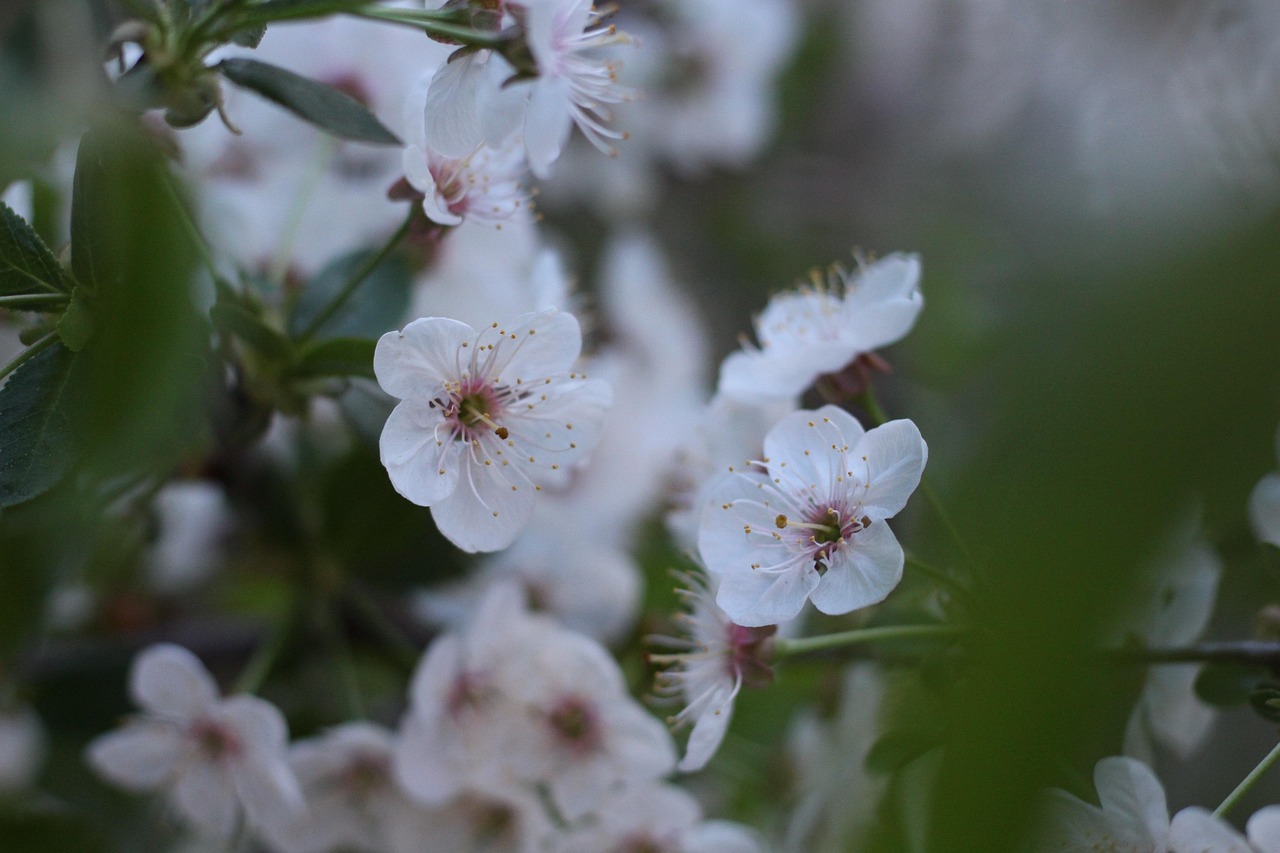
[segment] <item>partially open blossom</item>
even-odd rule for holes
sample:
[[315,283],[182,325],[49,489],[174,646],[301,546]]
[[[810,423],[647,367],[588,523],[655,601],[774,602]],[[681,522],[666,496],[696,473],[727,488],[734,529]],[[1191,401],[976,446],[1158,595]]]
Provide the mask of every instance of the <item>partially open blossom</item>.
[[835,267],[825,279],[815,274],[814,287],[782,293],[774,297],[755,323],[760,346],[731,354],[721,366],[719,392],[743,400],[795,398],[823,374],[838,372],[860,356],[899,340],[910,331],[924,303],[919,289],[920,263],[916,255],[892,254],[851,274]]
[[381,337],[374,355],[375,374],[384,390],[402,400],[388,418],[381,437],[381,458],[397,491],[416,504],[430,507],[439,530],[459,547],[469,552],[501,550],[510,544],[531,517],[535,493],[594,447],[611,394],[608,384],[572,370],[581,349],[581,332],[574,316],[553,309],[520,316],[505,326],[495,323],[479,332],[462,322],[438,317],[422,318]]
[[216,683],[194,655],[177,645],[159,644],[142,651],[135,661],[130,674],[130,695],[145,713],[127,722],[120,730],[101,736],[89,744],[87,758],[93,768],[112,783],[133,791],[164,790],[181,815],[200,830],[226,839],[232,836],[243,817],[258,827],[289,819],[304,808],[302,794],[286,759],[287,727],[281,714],[271,703],[247,694],[220,699]]
[[764,439],[764,458],[733,469],[711,489],[711,500],[704,507],[699,533],[699,549],[707,569],[722,576],[717,601],[734,621],[743,626],[773,625],[796,617],[808,598],[824,613],[841,614],[882,601],[902,577],[904,552],[885,521],[900,511],[919,482],[927,459],[927,447],[914,423],[897,419],[866,432],[850,414],[830,405],[816,411],[800,411],[783,418]]
[[686,635],[678,638],[657,636],[649,638],[652,645],[676,649],[672,654],[650,654],[650,661],[669,667],[657,675],[656,691],[661,697],[683,702],[684,708],[669,721],[679,727],[692,725],[685,755],[677,766],[680,771],[693,772],[704,767],[723,741],[732,717],[734,701],[742,686],[764,686],[772,681],[772,671],[768,662],[768,651],[775,628],[750,628],[735,624],[715,602],[715,581],[698,573],[678,576],[684,583],[676,592],[684,599],[686,609],[676,617]]

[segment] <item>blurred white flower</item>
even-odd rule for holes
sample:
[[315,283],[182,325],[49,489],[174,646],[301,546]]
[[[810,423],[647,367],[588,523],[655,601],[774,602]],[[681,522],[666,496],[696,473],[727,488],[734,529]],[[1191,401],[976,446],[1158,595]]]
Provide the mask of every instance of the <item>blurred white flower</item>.
[[722,575],[717,601],[736,623],[746,626],[770,625],[794,619],[808,599],[823,613],[841,614],[882,601],[901,579],[905,554],[885,521],[900,511],[919,482],[927,459],[927,447],[914,423],[897,419],[866,432],[851,414],[828,405],[816,411],[800,411],[783,418],[764,439],[764,458],[740,471],[732,469],[712,489],[699,528],[699,550],[709,571]]
[[715,601],[716,580],[697,572],[677,575],[682,584],[677,590],[685,609],[675,617],[683,634],[679,637],[653,636],[647,639],[652,646],[677,650],[670,653],[650,654],[651,661],[665,668],[657,676],[655,693],[662,698],[681,702],[685,707],[668,721],[676,727],[691,727],[685,754],[676,768],[684,772],[693,772],[703,768],[722,743],[731,721],[735,699],[742,686],[762,687],[772,682],[773,674],[769,662],[770,639],[776,630],[773,626],[762,628],[748,628],[735,624]]
[[[1107,757],[1098,762],[1093,773],[1100,806],[1089,804],[1057,788],[1048,794],[1044,818],[1034,849],[1045,853],[1065,851],[1130,850],[1140,853],[1251,853],[1255,850],[1275,849],[1274,840],[1262,841],[1265,846],[1255,847],[1224,821],[1200,807],[1190,807],[1180,811],[1170,819],[1164,792],[1160,782],[1145,764],[1127,757]],[[1272,817],[1265,814],[1256,825],[1260,830],[1266,828]]]
[[305,808],[302,793],[286,759],[287,728],[281,713],[269,702],[247,694],[221,699],[215,682],[200,662],[186,648],[160,643],[143,650],[134,661],[129,680],[130,695],[145,712],[116,731],[96,738],[87,748],[86,757],[95,770],[112,783],[133,791],[164,790],[180,814],[198,829],[223,838],[232,837],[244,816],[252,827],[260,827],[288,819]]
[[814,288],[785,292],[774,297],[754,325],[761,346],[730,354],[722,365],[718,392],[745,400],[794,398],[823,374],[839,372],[862,355],[901,339],[912,327],[924,303],[919,289],[920,263],[916,255],[892,254],[851,274],[835,267],[824,281],[815,275]]
[[581,349],[581,332],[574,316],[554,309],[516,317],[507,328],[495,323],[479,332],[466,324],[441,317],[422,318],[379,339],[373,364],[380,386],[401,400],[386,422],[380,444],[382,461],[397,491],[416,504],[429,507],[440,531],[460,548],[469,552],[499,550],[510,545],[532,516],[535,494],[546,483],[563,478],[562,469],[582,459],[594,446],[611,396],[609,386],[572,370]]
[[763,849],[758,839],[743,826],[724,821],[702,821],[702,809],[691,795],[676,786],[657,784],[634,786],[611,796],[600,806],[598,819],[584,827],[569,832],[556,848],[561,853],[599,853],[603,851],[642,851],[646,853],[758,853]]
[[[1201,540],[1180,545],[1144,572],[1136,599],[1140,608],[1127,627],[1130,636],[1135,635],[1149,647],[1179,647],[1198,640],[1208,625],[1215,604],[1217,587],[1223,569],[1220,557]],[[1149,666],[1144,687],[1126,728],[1123,752],[1150,764],[1154,759],[1154,743],[1162,745],[1184,759],[1203,741],[1216,717],[1216,711],[1197,697],[1193,686],[1200,668],[1196,663]],[[1198,522],[1185,528],[1199,530]]]
[[152,584],[158,591],[172,593],[188,589],[204,581],[225,556],[224,541],[232,526],[232,514],[222,487],[213,482],[194,480],[174,480],[163,487],[155,494],[154,505],[158,529],[157,537],[148,550],[147,561]]
[[[1248,505],[1249,515],[1253,531],[1259,540],[1280,547],[1280,473],[1270,473],[1263,476],[1250,494]],[[1277,431],[1277,458],[1280,458],[1280,431]]]
[[45,738],[40,719],[31,708],[17,706],[0,712],[0,797],[22,791],[33,784],[42,765],[45,752]]

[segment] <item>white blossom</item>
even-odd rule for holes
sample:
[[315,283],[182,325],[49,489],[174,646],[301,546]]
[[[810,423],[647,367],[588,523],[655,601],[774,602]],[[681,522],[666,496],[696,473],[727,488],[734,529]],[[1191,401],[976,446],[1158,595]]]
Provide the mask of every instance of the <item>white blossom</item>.
[[808,598],[824,613],[841,614],[882,601],[901,579],[904,561],[903,550],[885,521],[900,511],[919,482],[927,457],[927,447],[914,423],[904,420],[892,421],[866,432],[853,416],[831,405],[815,411],[800,411],[783,418],[765,437],[763,459],[732,469],[711,490],[711,498],[704,508],[699,533],[699,550],[707,569],[722,576],[717,601],[735,622],[746,627],[776,624],[796,617]]
[[[1280,473],[1269,473],[1261,478],[1250,494],[1248,505],[1249,515],[1253,531],[1259,540],[1280,547]],[[1280,458],[1280,431],[1277,431],[1277,457]]]
[[380,338],[373,363],[380,386],[401,400],[386,422],[381,439],[381,458],[396,489],[414,503],[429,507],[440,531],[464,551],[492,551],[508,547],[533,514],[534,493],[564,476],[564,469],[582,459],[595,444],[611,394],[608,385],[572,370],[581,349],[581,333],[573,315],[552,310],[517,316],[508,327],[495,323],[479,332],[464,323],[440,317],[421,318]]
[[676,618],[682,631],[681,637],[653,636],[648,641],[653,645],[677,650],[669,654],[650,654],[650,660],[667,668],[658,674],[655,692],[663,698],[682,702],[685,707],[669,720],[676,727],[692,726],[684,756],[678,764],[679,771],[690,772],[702,769],[722,743],[732,717],[734,702],[743,685],[762,687],[772,681],[772,671],[768,663],[768,651],[775,628],[750,628],[735,624],[715,602],[715,580],[698,573],[677,575],[683,585],[676,589],[686,608]]
[[721,367],[719,393],[747,400],[794,398],[823,374],[837,373],[863,355],[901,339],[912,327],[924,303],[919,289],[920,263],[916,255],[893,254],[851,273],[835,267],[825,279],[815,274],[814,287],[777,294],[754,323],[760,348],[748,347],[727,357]]
[[177,811],[199,830],[229,839],[244,816],[251,826],[263,826],[286,819],[304,809],[302,794],[286,759],[287,726],[279,711],[267,701],[243,694],[222,699],[210,674],[188,650],[169,644],[156,644],[139,653],[130,672],[130,696],[145,711],[116,731],[99,737],[89,744],[86,755],[93,768],[112,783],[133,791],[164,790]]
[[597,819],[569,832],[556,849],[562,853],[599,853],[603,851],[643,851],[647,853],[758,853],[762,848],[758,839],[744,827],[725,821],[703,821],[701,808],[693,797],[682,789],[669,785],[649,784],[631,787],[608,798],[601,806]]
[[1250,840],[1246,841],[1234,828],[1205,809],[1193,806],[1180,811],[1170,819],[1164,792],[1160,782],[1144,763],[1125,757],[1108,757],[1098,762],[1093,775],[1100,805],[1089,804],[1061,790],[1049,791],[1044,817],[1033,849],[1045,853],[1087,853],[1100,850],[1132,851],[1138,853],[1251,853],[1275,849],[1274,839],[1262,840],[1262,846],[1253,846],[1255,826],[1259,832],[1273,825],[1274,815],[1259,813],[1263,816],[1250,829]]
[[218,484],[206,481],[192,480],[169,482],[156,493],[154,504],[158,526],[158,536],[147,552],[147,561],[152,582],[159,591],[174,593],[189,589],[207,579],[225,555],[225,540],[232,527],[232,514],[223,490]]
[[23,705],[0,711],[0,797],[20,791],[32,785],[42,765],[45,753],[45,736],[40,720],[34,711]]

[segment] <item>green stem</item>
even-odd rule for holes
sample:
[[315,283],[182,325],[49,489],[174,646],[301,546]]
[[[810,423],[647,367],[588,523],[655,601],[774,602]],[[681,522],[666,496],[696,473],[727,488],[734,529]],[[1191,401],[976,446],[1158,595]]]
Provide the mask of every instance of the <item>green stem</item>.
[[797,639],[775,639],[774,644],[774,656],[782,657],[829,649],[887,640],[940,638],[960,636],[966,629],[957,626],[943,625],[921,625],[917,624],[866,628]]
[[305,343],[329,320],[333,317],[347,300],[364,281],[394,250],[407,234],[416,211],[411,207],[409,214],[398,229],[376,254],[359,268],[344,285],[342,289],[310,322],[299,337],[299,343]]
[[296,605],[284,618],[276,621],[266,639],[261,643],[233,686],[232,693],[256,693],[263,683],[283,651],[292,632],[297,616]]
[[0,380],[14,371],[24,363],[57,341],[59,337],[57,331],[53,330],[37,340],[0,370]]
[[457,19],[451,15],[435,13],[425,10],[390,8],[378,6],[370,6],[349,11],[351,15],[363,18],[412,27],[424,31],[430,36],[439,36],[471,47],[482,48],[500,48],[510,39],[502,34],[478,30],[451,22]]
[[374,634],[392,657],[409,671],[416,668],[421,652],[421,646],[405,634],[383,611],[368,593],[355,584],[347,583],[345,590],[346,600],[361,623]]
[[1103,650],[1102,654],[1114,660],[1146,665],[1206,662],[1231,663],[1270,668],[1280,667],[1280,641],[1251,640],[1235,641],[1207,641],[1190,646],[1169,648],[1154,648],[1132,647]]
[[162,183],[177,212],[178,218],[213,280],[217,282],[222,280],[217,270],[214,258],[211,249],[190,214],[177,188],[174,177],[168,169],[161,168]]
[[889,417],[879,403],[872,390],[868,389],[858,398],[858,402],[865,410],[871,419],[877,426],[882,425],[888,421]]
[[45,305],[69,302],[71,298],[67,293],[49,293],[47,294],[22,294],[6,296],[0,296],[0,308],[4,308],[20,310],[29,305]]
[[1213,816],[1221,818],[1243,798],[1256,783],[1280,758],[1280,743],[1278,743],[1239,784],[1213,812]]
[[359,685],[358,675],[349,641],[337,608],[336,599],[331,602],[330,622],[333,633],[334,655],[348,716],[354,720],[363,719],[366,715],[362,692]]

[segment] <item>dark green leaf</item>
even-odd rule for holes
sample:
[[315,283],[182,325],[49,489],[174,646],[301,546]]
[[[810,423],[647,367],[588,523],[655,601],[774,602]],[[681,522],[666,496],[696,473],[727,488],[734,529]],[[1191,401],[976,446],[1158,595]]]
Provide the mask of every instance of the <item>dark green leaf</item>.
[[24,502],[43,493],[56,484],[67,473],[76,456],[68,409],[75,395],[68,393],[73,381],[73,368],[76,356],[63,346],[55,343],[20,367],[0,390],[0,505],[5,507]]
[[87,303],[82,289],[78,288],[73,293],[72,300],[57,325],[57,331],[64,344],[73,352],[79,352],[88,342],[93,330],[93,314]]
[[1206,703],[1221,707],[1231,707],[1245,704],[1249,699],[1252,692],[1264,681],[1263,672],[1259,668],[1237,663],[1208,663],[1200,670],[1194,685],[1196,694]]
[[321,17],[366,5],[369,0],[267,0],[252,6],[245,14],[250,22],[265,24],[273,21],[294,20]]
[[1280,687],[1273,683],[1268,683],[1260,686],[1249,694],[1248,700],[1255,712],[1268,721],[1275,723],[1280,723]]
[[[413,282],[412,271],[403,258],[392,254],[370,272],[358,289],[335,316],[321,325],[315,332],[316,338],[357,337],[376,338],[385,332],[402,324],[408,308]],[[371,260],[375,253],[370,250],[362,250],[341,257],[324,268],[310,281],[297,300],[289,317],[288,332],[297,337],[345,286],[349,280]]]
[[374,144],[399,145],[401,141],[358,101],[336,88],[269,64],[245,58],[222,60],[218,67],[228,79],[273,101],[329,133],[341,138]]
[[305,349],[294,372],[299,378],[308,378],[329,376],[374,378],[373,359],[376,341],[363,338],[335,338],[322,341]]
[[865,761],[865,767],[869,772],[877,774],[890,774],[896,772],[942,743],[942,737],[938,732],[921,729],[902,729],[888,732],[879,738],[869,752]]
[[71,287],[58,261],[31,226],[6,205],[0,202],[0,295],[54,294],[70,292]]

